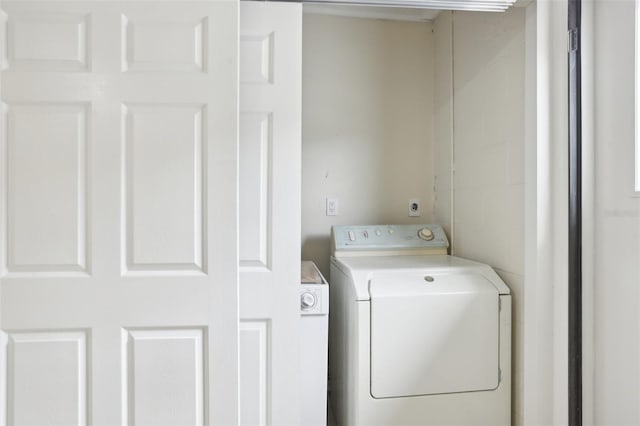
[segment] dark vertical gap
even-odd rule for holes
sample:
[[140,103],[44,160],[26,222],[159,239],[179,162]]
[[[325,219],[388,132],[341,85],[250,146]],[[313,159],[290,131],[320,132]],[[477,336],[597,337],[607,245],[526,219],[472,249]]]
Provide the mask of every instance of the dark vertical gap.
[[569,97],[569,196],[568,204],[569,210],[568,261],[568,315],[569,336],[568,343],[568,363],[569,373],[568,382],[569,426],[582,426],[582,254],[581,167],[581,55],[580,38],[581,0],[568,0],[568,22],[569,40],[568,65]]

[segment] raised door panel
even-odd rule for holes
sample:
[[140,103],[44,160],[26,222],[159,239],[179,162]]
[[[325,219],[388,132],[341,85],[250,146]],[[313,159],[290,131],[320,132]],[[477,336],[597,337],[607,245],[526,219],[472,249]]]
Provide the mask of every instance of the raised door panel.
[[242,2],[241,6],[240,63],[240,155],[239,163],[240,230],[240,315],[242,322],[240,342],[240,417],[242,425],[299,424],[299,368],[298,348],[300,261],[301,62],[302,12],[300,4],[271,2]]
[[88,14],[78,13],[39,13],[35,11],[10,14],[7,26],[7,62],[10,70],[40,71],[50,72],[55,71],[88,71],[90,67],[89,53],[90,43],[90,18]]
[[124,271],[128,273],[137,271],[158,272],[206,272],[203,256],[205,249],[203,234],[205,219],[203,201],[203,163],[203,140],[205,136],[204,105],[140,105],[130,104],[123,108],[124,146],[123,182],[125,195],[123,219],[123,231],[126,244],[124,248]]
[[274,33],[268,33],[266,34],[242,34],[240,40],[240,58],[241,62],[240,79],[241,84],[273,84],[273,65]]
[[270,254],[271,246],[270,242],[271,178],[273,171],[271,165],[272,131],[271,113],[241,113],[240,118],[239,169],[240,203],[239,220],[242,226],[239,230],[240,236],[240,269],[247,269],[259,268],[270,269]]
[[86,154],[88,143],[88,123],[90,111],[87,104],[24,104],[4,104],[7,125],[6,137],[7,209],[6,225],[7,235],[7,253],[6,270],[10,273],[50,274],[63,273],[86,273],[88,256],[86,180],[87,173]]
[[240,418],[240,426],[267,425],[268,413],[269,408],[268,403],[269,399],[268,395],[270,387],[269,374],[269,366],[271,342],[270,329],[270,324],[268,320],[245,320],[240,323],[240,363],[241,367],[240,374],[240,399],[241,403]]
[[86,331],[49,331],[47,332],[21,332],[4,335],[2,349],[6,354],[8,378],[7,386],[8,396],[8,424],[25,425],[58,424],[63,425],[83,425],[88,423],[87,412],[89,378],[88,373],[88,353]]
[[122,17],[123,35],[123,71],[132,72],[158,71],[171,72],[203,72],[207,70],[206,42],[208,34],[208,18],[181,17],[174,15],[161,16],[156,19],[149,19],[146,15],[134,14],[129,14]]
[[123,332],[123,414],[122,425],[204,425],[204,377],[205,365],[204,352],[206,348],[204,341],[206,332],[202,329],[130,329]]

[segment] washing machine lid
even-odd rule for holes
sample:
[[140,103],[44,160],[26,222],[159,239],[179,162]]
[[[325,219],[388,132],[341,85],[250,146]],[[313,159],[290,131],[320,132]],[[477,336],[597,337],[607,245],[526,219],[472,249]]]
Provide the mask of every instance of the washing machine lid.
[[490,390],[497,388],[499,381],[499,293],[494,285],[482,275],[474,273],[425,275],[412,273],[372,278],[370,282],[371,336],[371,393],[374,398],[386,398],[473,391]]
[[480,263],[461,258],[448,255],[424,255],[420,256],[382,256],[342,258],[332,258],[331,261],[334,266],[349,278],[349,282],[353,287],[352,293],[356,301],[370,301],[370,280],[382,277],[395,277],[402,274],[409,273],[426,275],[431,274],[478,274],[490,281],[500,294],[510,294],[509,288],[490,266]]

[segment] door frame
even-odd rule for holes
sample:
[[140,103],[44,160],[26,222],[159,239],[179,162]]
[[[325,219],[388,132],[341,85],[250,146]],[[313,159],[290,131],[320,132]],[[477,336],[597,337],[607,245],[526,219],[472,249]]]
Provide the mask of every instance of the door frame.
[[[567,291],[569,283],[569,214],[567,202],[569,171],[569,122],[568,118],[569,94],[567,42],[569,0],[537,0],[527,6],[525,149],[525,240],[524,401],[523,424],[539,424],[560,425],[569,423],[569,296]],[[594,307],[594,172],[593,52],[594,48],[593,20],[594,1],[587,0],[581,3],[581,83],[581,170],[578,177],[582,180],[581,196],[580,255],[582,259],[581,274],[581,340],[577,349],[581,351],[582,366],[579,376],[582,385],[581,404],[581,424],[593,425]]]

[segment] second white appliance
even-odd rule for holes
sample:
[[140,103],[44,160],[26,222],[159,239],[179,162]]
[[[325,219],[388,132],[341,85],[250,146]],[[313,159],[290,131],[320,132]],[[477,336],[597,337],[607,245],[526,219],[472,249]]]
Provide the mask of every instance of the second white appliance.
[[301,320],[300,341],[300,401],[301,405],[299,426],[327,426],[327,380],[328,358],[328,324],[329,302],[329,285],[313,262],[302,260],[301,266],[300,307]]

